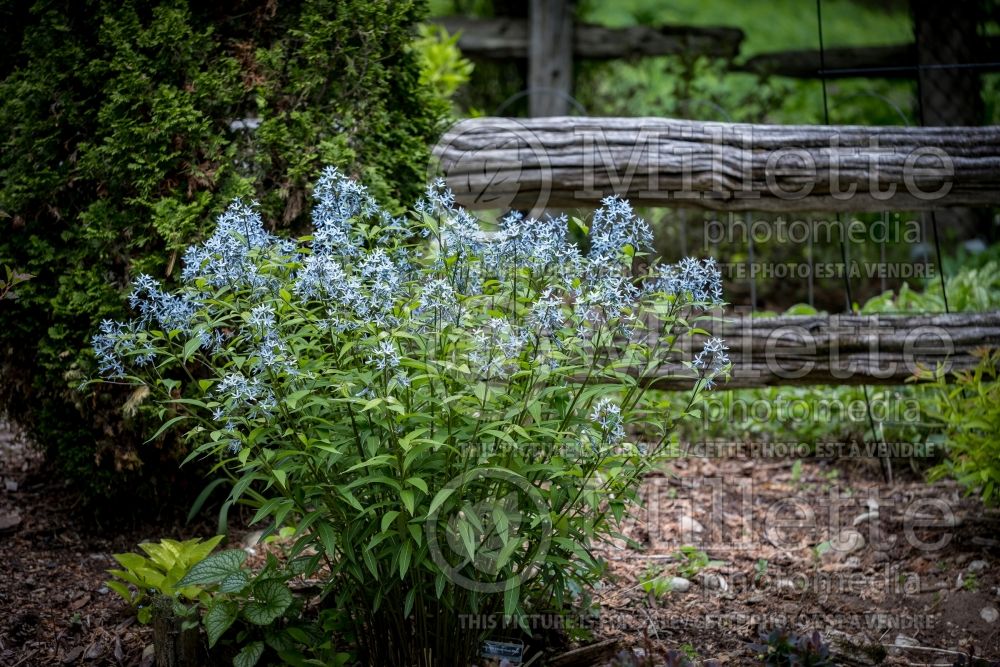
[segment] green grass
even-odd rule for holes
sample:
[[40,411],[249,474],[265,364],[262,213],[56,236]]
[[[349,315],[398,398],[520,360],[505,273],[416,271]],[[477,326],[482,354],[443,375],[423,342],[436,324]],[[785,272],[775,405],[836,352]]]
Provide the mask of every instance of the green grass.
[[[726,0],[672,0],[668,3],[645,0],[617,0],[613,2],[590,0],[582,3],[578,13],[583,20],[618,27],[639,24],[655,24],[668,23],[699,26],[725,26],[741,28],[747,34],[740,53],[744,57],[771,51],[818,48],[816,3],[805,0],[772,0],[766,3]],[[850,0],[822,0],[825,43],[826,47],[874,45],[912,41],[913,35],[910,17],[904,6],[894,11],[888,11]]]

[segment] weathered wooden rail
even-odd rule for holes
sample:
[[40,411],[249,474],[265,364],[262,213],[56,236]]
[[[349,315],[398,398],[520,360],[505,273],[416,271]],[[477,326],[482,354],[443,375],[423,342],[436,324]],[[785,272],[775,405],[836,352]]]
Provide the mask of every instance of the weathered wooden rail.
[[828,48],[823,52],[813,49],[793,50],[765,53],[750,57],[744,62],[733,67],[735,71],[746,72],[762,75],[776,75],[797,78],[840,78],[848,76],[858,76],[861,70],[880,69],[882,78],[914,78],[914,70],[910,68],[917,62],[917,49],[915,44],[896,44],[878,46]]
[[[793,50],[764,53],[751,57],[741,64],[732,66],[734,71],[748,72],[763,75],[776,75],[797,78],[824,78],[831,79],[862,76],[884,78],[916,78],[920,70],[920,54],[916,43],[873,46],[827,48],[823,52],[813,49]],[[999,68],[994,59],[981,58],[961,65],[981,71],[995,71]],[[994,37],[983,38],[984,53],[995,53],[1000,51],[1000,40]]]
[[[572,39],[572,54],[576,59],[598,60],[684,54],[690,56],[701,55],[724,58],[731,58],[737,55],[744,35],[740,29],[727,27],[652,26],[634,26],[615,28],[583,23],[574,23]],[[528,58],[530,49],[530,24],[528,19],[506,17],[489,19],[458,17],[442,17],[432,21],[442,26],[450,33],[459,35],[458,46],[466,56],[503,60]]]
[[[571,54],[577,60],[599,60],[678,55],[736,59],[745,36],[741,29],[722,26],[702,27],[676,25],[650,26],[640,25],[616,28],[584,23],[574,23]],[[915,78],[920,68],[920,56],[917,44],[912,42],[869,46],[833,47],[825,49],[823,53],[816,49],[797,49],[762,53],[731,65],[732,71],[797,78],[841,78],[862,76],[884,78]],[[432,22],[444,27],[450,34],[459,34],[458,47],[469,57],[499,60],[527,59],[530,52],[530,25],[528,19],[507,17],[493,18],[450,17],[435,18]],[[983,71],[996,71],[998,67],[993,59],[980,58],[983,62],[962,63]],[[986,36],[983,40],[983,53],[996,53],[1000,48],[1000,39]]]
[[[720,386],[731,389],[777,386],[824,385],[902,385],[919,373],[941,369],[951,373],[972,368],[980,362],[976,350],[985,347],[1000,348],[1000,312],[916,315],[884,315],[789,316],[770,318],[737,317],[721,322],[714,332],[726,340],[733,363],[732,379]],[[676,366],[664,369],[650,385],[660,388],[682,390],[692,387],[691,372]]]
[[1000,127],[917,127],[793,126],[715,123],[657,118],[542,117],[525,119],[481,118],[462,120],[445,133],[433,151],[459,203],[469,208],[502,208],[587,207],[611,193],[621,194],[637,206],[678,206],[737,211],[846,211],[925,210],[956,206],[1000,206]]

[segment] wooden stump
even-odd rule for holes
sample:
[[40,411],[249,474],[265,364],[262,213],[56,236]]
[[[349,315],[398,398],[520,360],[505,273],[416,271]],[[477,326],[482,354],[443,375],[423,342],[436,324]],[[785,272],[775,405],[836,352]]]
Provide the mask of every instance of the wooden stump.
[[172,599],[164,596],[157,596],[153,602],[153,620],[155,659],[155,667],[198,667],[204,663],[200,659],[200,627],[196,625],[188,628],[184,627],[184,618],[175,613]]

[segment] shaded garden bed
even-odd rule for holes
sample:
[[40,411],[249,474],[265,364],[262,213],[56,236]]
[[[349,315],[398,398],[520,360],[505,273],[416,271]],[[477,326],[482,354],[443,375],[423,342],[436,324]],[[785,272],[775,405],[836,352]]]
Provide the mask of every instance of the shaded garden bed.
[[[784,623],[795,632],[818,629],[835,652],[845,639],[862,646],[886,648],[884,664],[954,664],[962,652],[995,659],[1000,653],[1000,582],[995,565],[1000,552],[998,519],[948,481],[930,485],[917,478],[899,480],[890,488],[882,483],[877,467],[862,460],[771,460],[686,458],[676,463],[676,476],[653,476],[645,481],[646,511],[628,521],[626,533],[644,548],[604,548],[610,567],[608,583],[597,594],[601,614],[575,619],[536,619],[541,636],[552,637],[553,624],[586,625],[603,649],[568,655],[564,664],[610,664],[616,652],[638,649],[633,655],[654,654],[657,665],[670,649],[732,665],[756,663],[748,646],[764,629]],[[12,666],[67,664],[152,665],[152,629],[137,624],[124,602],[104,587],[112,553],[133,550],[138,541],[209,533],[210,526],[184,527],[171,522],[110,530],[85,527],[63,485],[47,476],[38,454],[5,430],[0,435],[0,472],[4,480],[0,514],[20,516],[20,522],[0,535],[0,555],[7,569],[0,581],[0,663]],[[814,514],[816,522],[770,534],[780,546],[772,544],[764,528],[769,512],[791,524],[791,507]],[[924,551],[908,542],[903,517],[912,508],[927,526],[913,528],[913,537],[928,544],[950,535],[945,546]],[[823,549],[837,531],[858,530],[866,542],[854,550]],[[684,592],[642,583],[682,576],[692,585]],[[939,500],[954,510],[954,527],[931,513]],[[879,504],[878,516],[853,523],[872,510],[871,499]],[[560,655],[584,642],[549,650]],[[542,648],[527,640],[527,656]],[[839,509],[835,522],[829,518],[832,503]],[[701,552],[713,563],[699,568]]]

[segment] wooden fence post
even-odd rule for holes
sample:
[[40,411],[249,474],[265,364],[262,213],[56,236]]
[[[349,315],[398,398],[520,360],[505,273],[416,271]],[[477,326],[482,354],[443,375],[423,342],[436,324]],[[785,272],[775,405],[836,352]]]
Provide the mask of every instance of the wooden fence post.
[[560,116],[568,114],[572,92],[573,66],[573,8],[571,0],[531,0],[528,80],[529,98],[529,112],[531,116]]

